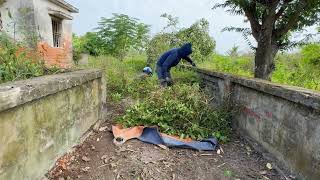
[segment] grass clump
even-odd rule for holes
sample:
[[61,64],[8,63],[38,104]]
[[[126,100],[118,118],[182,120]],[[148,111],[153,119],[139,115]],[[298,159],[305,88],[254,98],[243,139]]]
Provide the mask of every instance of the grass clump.
[[230,123],[231,113],[229,113],[228,109],[214,109],[211,105],[210,107],[209,97],[200,91],[199,85],[195,84],[194,85],[180,84],[167,89],[159,89],[151,93],[147,98],[133,106],[126,111],[125,115],[117,120],[117,123],[120,123],[126,127],[131,127],[140,125],[151,126],[158,126],[160,131],[172,135],[176,135],[182,138],[191,138],[200,140],[206,138],[216,136],[219,140],[226,141],[231,130],[230,127]]

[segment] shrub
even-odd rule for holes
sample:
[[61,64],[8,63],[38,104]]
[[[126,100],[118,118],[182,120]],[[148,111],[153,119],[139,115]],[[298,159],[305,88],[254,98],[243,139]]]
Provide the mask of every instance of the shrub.
[[76,65],[78,65],[79,62],[81,58],[81,51],[78,49],[74,48],[73,51],[73,60]]
[[306,45],[302,48],[301,52],[303,60],[307,63],[309,63],[313,65],[320,67],[320,43],[313,43]]
[[11,81],[20,80],[43,75],[45,72],[45,68],[42,62],[38,56],[30,51],[26,48],[10,39],[6,34],[0,32],[0,83]]

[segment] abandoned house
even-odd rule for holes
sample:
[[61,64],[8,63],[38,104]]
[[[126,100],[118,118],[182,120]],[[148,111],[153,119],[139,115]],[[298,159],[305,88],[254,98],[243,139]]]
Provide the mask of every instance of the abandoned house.
[[18,41],[25,42],[26,45],[34,47],[43,57],[47,65],[56,66],[66,68],[72,66],[72,27],[73,13],[78,13],[78,9],[63,0],[0,0],[0,31],[4,32],[12,38]]

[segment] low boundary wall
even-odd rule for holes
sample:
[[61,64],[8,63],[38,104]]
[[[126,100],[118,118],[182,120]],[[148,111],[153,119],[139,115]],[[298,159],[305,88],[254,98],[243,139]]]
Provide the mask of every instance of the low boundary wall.
[[216,105],[220,105],[228,101],[239,106],[240,110],[234,119],[234,125],[242,132],[261,144],[267,151],[274,155],[277,159],[294,172],[307,179],[320,179],[320,93],[302,88],[295,87],[276,84],[266,81],[257,79],[240,77],[211,71],[202,69],[194,69],[200,76],[201,82],[201,86],[207,88],[212,95],[216,98]]
[[0,85],[0,179],[40,179],[54,163],[56,159],[76,145],[88,129],[102,118],[102,110],[106,99],[105,84],[101,70],[81,70],[73,72],[41,77],[23,81],[19,81]]

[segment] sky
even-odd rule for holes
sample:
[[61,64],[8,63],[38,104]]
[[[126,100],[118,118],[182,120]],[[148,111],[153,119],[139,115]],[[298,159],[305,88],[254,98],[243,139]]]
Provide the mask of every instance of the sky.
[[245,52],[250,50],[240,33],[230,32],[221,32],[222,29],[227,26],[232,26],[247,27],[250,25],[244,22],[244,17],[240,16],[233,16],[229,15],[222,9],[212,10],[213,5],[220,0],[216,1],[212,0],[66,0],[79,9],[79,13],[75,15],[73,30],[76,34],[81,35],[89,31],[93,31],[101,17],[112,17],[112,13],[126,14],[132,17],[140,19],[143,23],[151,25],[151,35],[153,35],[160,31],[165,26],[166,22],[160,15],[166,13],[167,13],[179,18],[180,22],[179,27],[187,27],[194,23],[201,18],[206,18],[210,23],[210,35],[215,39],[217,44],[216,51],[220,53],[225,53],[234,46],[239,46],[241,51]]

